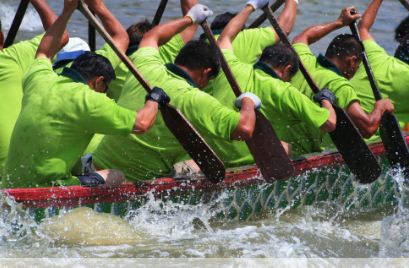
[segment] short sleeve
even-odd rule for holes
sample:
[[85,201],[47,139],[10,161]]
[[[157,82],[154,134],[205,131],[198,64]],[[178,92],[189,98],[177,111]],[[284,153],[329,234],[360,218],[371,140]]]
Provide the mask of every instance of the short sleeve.
[[158,50],[153,47],[142,47],[132,54],[130,58],[136,66],[138,68],[142,68],[145,66],[153,66],[151,65],[163,66],[164,64],[163,60],[162,59]]
[[335,95],[337,99],[337,102],[338,106],[344,109],[347,109],[349,105],[353,102],[357,101],[359,102],[360,101],[354,88],[349,81],[342,77],[337,77],[339,78],[332,79],[328,84],[328,86]]
[[233,48],[236,55],[241,61],[245,63],[254,64],[258,60],[262,53],[264,49],[268,46],[274,45],[276,41],[275,38],[275,34],[274,30],[270,27],[265,27],[263,28],[245,29],[239,33],[233,42]]
[[389,57],[389,56],[386,51],[373,40],[367,40],[363,42],[364,44],[365,50],[367,54],[368,58],[370,62],[374,60],[374,59],[378,59],[379,61],[379,58]]
[[57,76],[57,75],[53,70],[51,61],[47,58],[43,57],[42,58],[38,58],[34,60],[34,61],[28,69],[23,78],[23,89],[24,93],[28,93],[26,91],[33,82],[39,79],[41,79],[42,84],[43,83],[47,80],[47,76]]
[[104,44],[101,49],[97,50],[96,53],[97,54],[106,58],[107,58],[113,67],[115,69],[120,63],[121,62],[119,58],[109,44]]
[[5,54],[6,53],[15,60],[20,67],[22,71],[23,72],[24,72],[29,68],[31,64],[34,60],[35,58],[36,52],[41,41],[43,36],[43,34],[37,36],[30,40],[20,42],[9,47],[5,49],[4,48]]
[[103,94],[92,91],[86,91],[87,96],[86,96],[88,105],[84,112],[81,122],[84,128],[91,133],[98,133],[108,135],[122,134],[126,135],[131,133],[135,124],[136,112],[122,107],[118,105],[112,100],[107,97]]
[[314,103],[307,97],[301,93],[294,87],[288,87],[284,92],[282,100],[285,103],[281,106],[285,109],[289,109],[287,111],[288,114],[292,114],[294,118],[300,118],[309,125],[313,126],[318,129],[328,120],[330,114],[328,110],[319,106]]
[[175,35],[170,41],[163,45],[159,48],[160,57],[161,57],[164,63],[173,63],[178,55],[180,50],[184,47],[185,44],[183,39],[180,34]]
[[227,49],[222,49],[222,52],[226,60],[226,61],[230,66],[233,65],[239,64],[240,62],[239,58],[238,58],[233,50]]
[[196,89],[193,89],[184,94],[183,98],[183,102],[177,105],[188,118],[191,123],[202,133],[206,136],[210,135],[210,136],[222,138],[230,141],[232,133],[235,131],[240,119],[240,114],[234,110],[230,109],[223,105],[216,99],[209,95]]
[[311,71],[316,68],[317,59],[315,55],[313,53],[308,45],[303,43],[297,43],[293,45],[293,47],[299,56],[305,67],[310,71]]

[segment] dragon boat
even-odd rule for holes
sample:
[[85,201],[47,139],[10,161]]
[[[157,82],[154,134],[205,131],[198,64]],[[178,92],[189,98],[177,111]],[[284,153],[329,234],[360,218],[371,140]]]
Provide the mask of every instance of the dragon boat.
[[[390,170],[382,143],[375,143],[370,145],[372,152],[378,157],[382,167],[382,174],[374,183],[363,185],[356,181],[346,166],[342,157],[338,152],[326,152],[309,155],[293,160],[296,172],[294,176],[286,180],[280,180],[273,183],[268,183],[263,180],[256,166],[250,166],[229,170],[224,181],[214,184],[202,177],[188,178],[160,178],[133,184],[126,184],[114,187],[85,187],[77,186],[63,187],[6,189],[1,191],[21,204],[35,220],[40,221],[44,218],[54,216],[74,208],[84,206],[90,207],[99,212],[105,212],[125,217],[129,212],[143,206],[151,199],[169,202],[194,205],[201,204],[212,204],[207,209],[214,210],[214,219],[227,220],[251,220],[259,217],[266,213],[272,213],[285,209],[289,209],[307,205],[312,205],[317,202],[326,201],[336,202],[340,209],[358,209],[362,211],[370,211],[374,209],[382,209],[395,206],[400,195],[399,187]],[[407,142],[409,142],[409,136],[405,136]]]

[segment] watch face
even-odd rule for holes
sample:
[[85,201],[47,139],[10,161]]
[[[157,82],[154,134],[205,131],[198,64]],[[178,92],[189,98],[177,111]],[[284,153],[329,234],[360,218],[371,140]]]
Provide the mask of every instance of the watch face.
[[154,92],[151,94],[151,98],[156,101],[158,101],[160,97],[160,95]]

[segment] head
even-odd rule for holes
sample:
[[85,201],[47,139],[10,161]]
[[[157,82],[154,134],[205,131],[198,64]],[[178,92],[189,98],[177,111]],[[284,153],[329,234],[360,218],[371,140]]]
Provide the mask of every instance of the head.
[[361,44],[357,41],[353,35],[347,34],[340,34],[333,39],[329,45],[326,52],[325,56],[335,64],[342,73],[347,79],[351,79],[355,74],[358,69],[362,59],[362,48]]
[[115,78],[115,72],[111,64],[108,59],[100,55],[96,54],[92,52],[86,52],[75,59],[71,67],[82,75],[86,79],[89,86],[94,90],[98,92],[105,93],[108,88],[109,83]]
[[1,20],[0,21],[0,50],[3,49],[4,43],[4,36],[2,31],[2,27]]
[[154,27],[154,25],[150,22],[148,20],[144,20],[144,21],[139,22],[132,25],[127,29],[127,31],[130,41],[129,46],[138,46],[143,37],[143,35]]
[[408,16],[399,24],[395,30],[395,39],[397,42],[402,43],[404,37],[408,35],[409,35],[409,16]]
[[216,48],[210,45],[206,42],[202,40],[195,40],[193,41],[189,41],[180,51],[178,55],[175,60],[175,64],[185,70],[192,78],[199,88],[203,88],[208,85],[209,80],[217,76],[219,72],[220,68],[220,61],[219,61]]
[[217,15],[211,24],[211,28],[213,31],[216,30],[223,30],[226,26],[237,14],[238,13],[234,13],[226,12],[225,13]]
[[266,47],[263,52],[260,58],[260,61],[266,64],[272,68],[278,75],[282,80],[287,82],[291,80],[291,78],[295,75],[299,68],[298,58],[295,52],[291,49],[282,43],[279,43],[272,46]]

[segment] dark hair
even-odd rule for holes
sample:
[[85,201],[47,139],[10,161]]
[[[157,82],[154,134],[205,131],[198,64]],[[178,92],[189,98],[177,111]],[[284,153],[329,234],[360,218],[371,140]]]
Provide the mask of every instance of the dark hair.
[[72,68],[77,71],[88,81],[93,78],[99,76],[103,76],[106,84],[109,84],[112,80],[116,78],[114,69],[108,59],[103,56],[96,54],[92,52],[86,52],[75,59],[71,67]]
[[404,62],[408,64],[409,64],[409,34],[405,35],[407,36],[402,37],[400,44],[397,49],[394,56]]
[[226,26],[237,14],[238,13],[234,13],[226,12],[225,13],[217,15],[211,24],[211,29],[214,30],[223,30]]
[[219,61],[217,49],[205,41],[201,40],[192,40],[187,43],[180,51],[175,60],[175,63],[193,70],[197,70],[203,68],[211,68],[212,70],[209,77],[216,77],[220,69],[220,61]]
[[287,65],[291,65],[290,74],[291,77],[295,75],[299,68],[299,63],[297,54],[290,48],[282,43],[278,43],[274,45],[266,47],[263,52],[260,58],[260,61],[268,65],[273,68],[281,68]]
[[154,26],[151,22],[146,19],[145,20],[134,24],[129,27],[128,26],[127,32],[130,40],[129,45],[129,47],[134,46],[138,46],[143,37],[143,35],[154,27]]
[[335,58],[342,59],[348,56],[356,56],[359,60],[363,59],[361,54],[362,50],[362,46],[361,45],[352,34],[340,34],[333,39],[329,45],[326,52],[325,56],[329,58]]
[[403,37],[404,37],[409,34],[409,16],[402,20],[395,30],[395,40],[400,43],[401,42],[402,42]]

